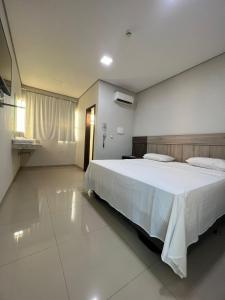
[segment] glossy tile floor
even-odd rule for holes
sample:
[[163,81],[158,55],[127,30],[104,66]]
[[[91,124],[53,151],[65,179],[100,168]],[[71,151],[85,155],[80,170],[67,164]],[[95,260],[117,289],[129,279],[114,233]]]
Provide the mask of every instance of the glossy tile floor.
[[51,168],[34,168],[21,170],[5,198],[0,208],[0,300],[100,300],[104,299],[121,300],[189,299],[220,300],[225,300],[225,226],[221,226],[217,235],[212,234],[200,242],[191,252],[188,259],[188,279],[181,280],[161,261],[160,257],[150,251],[138,238],[135,230],[106,205],[92,197],[88,197],[83,188],[84,173],[76,167],[55,167]]

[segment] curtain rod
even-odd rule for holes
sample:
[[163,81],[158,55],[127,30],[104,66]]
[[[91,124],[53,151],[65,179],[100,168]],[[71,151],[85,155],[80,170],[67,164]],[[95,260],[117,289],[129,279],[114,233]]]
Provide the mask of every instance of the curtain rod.
[[31,92],[33,93],[42,95],[56,98],[62,100],[71,102],[76,103],[78,103],[78,99],[64,95],[63,95],[48,91],[36,88],[23,85],[22,88],[22,90]]

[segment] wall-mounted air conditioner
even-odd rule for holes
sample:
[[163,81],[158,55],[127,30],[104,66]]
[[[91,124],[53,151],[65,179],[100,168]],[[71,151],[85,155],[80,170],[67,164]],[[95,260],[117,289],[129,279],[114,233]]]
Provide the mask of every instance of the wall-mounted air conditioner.
[[118,91],[114,93],[114,101],[122,103],[131,104],[135,103],[134,102],[134,97],[130,95],[124,94],[126,93],[118,92]]

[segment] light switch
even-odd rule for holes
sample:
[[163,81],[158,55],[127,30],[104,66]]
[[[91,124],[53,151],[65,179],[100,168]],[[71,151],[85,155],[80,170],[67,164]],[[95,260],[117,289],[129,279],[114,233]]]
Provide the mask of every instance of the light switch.
[[122,127],[117,127],[117,134],[119,135],[123,135],[124,133],[124,128]]

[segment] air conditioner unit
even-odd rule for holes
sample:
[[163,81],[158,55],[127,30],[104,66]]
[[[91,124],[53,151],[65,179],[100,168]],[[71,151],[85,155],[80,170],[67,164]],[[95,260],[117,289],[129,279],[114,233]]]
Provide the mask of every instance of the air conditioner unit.
[[114,93],[114,101],[122,103],[131,104],[135,103],[134,102],[134,97],[130,95],[124,94],[126,93],[118,92],[118,91]]

